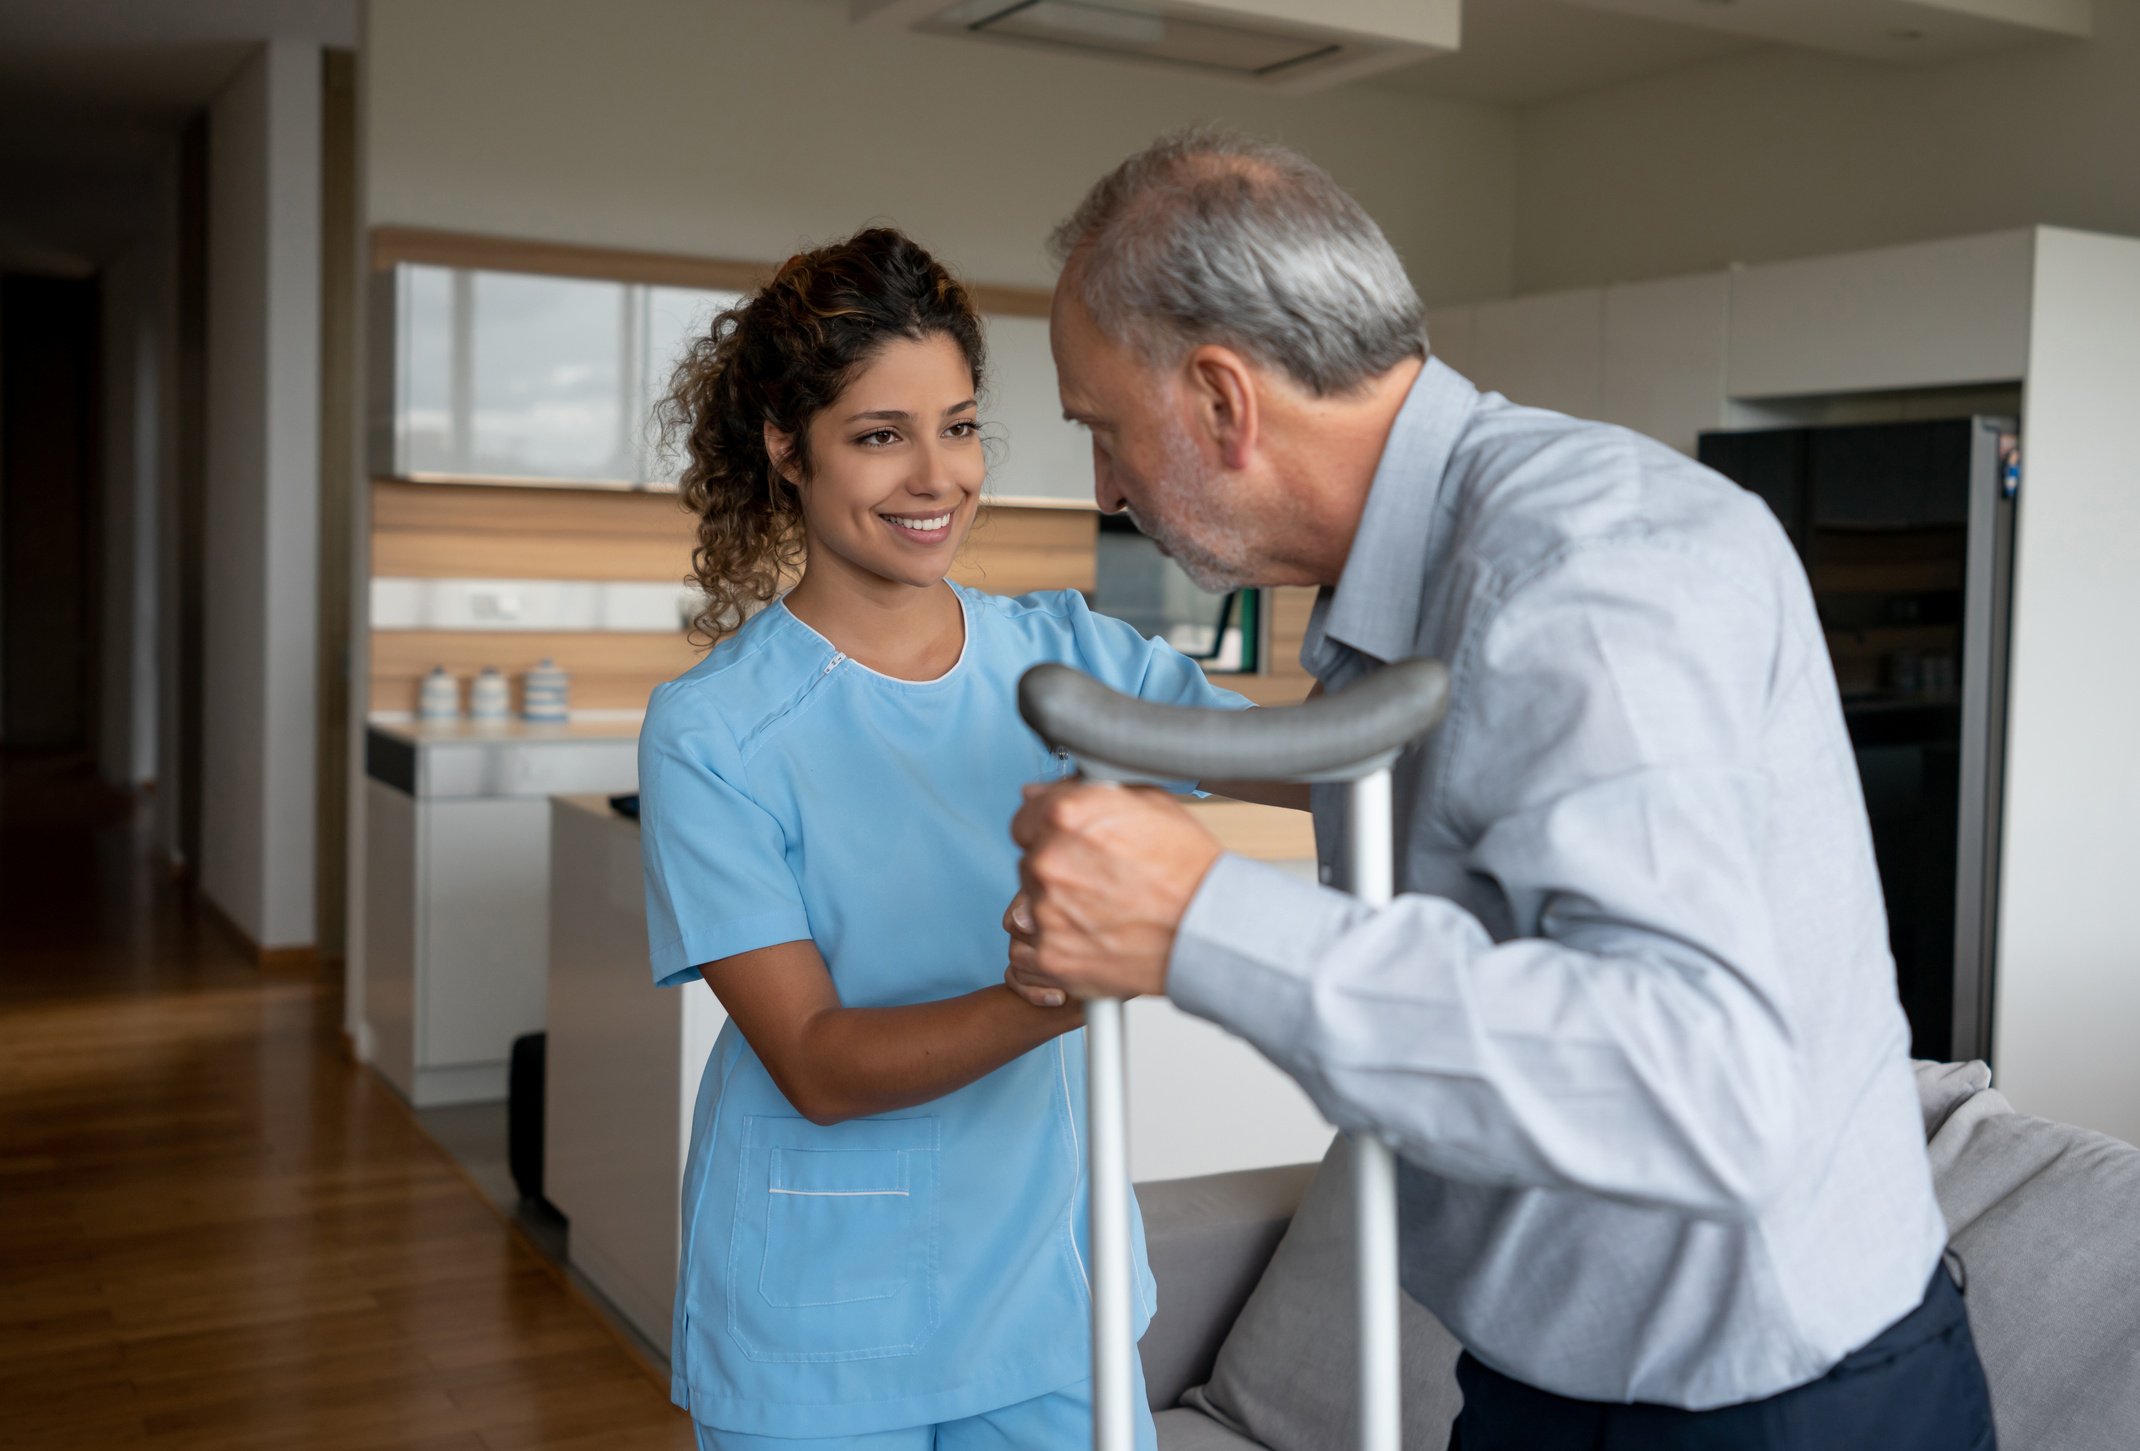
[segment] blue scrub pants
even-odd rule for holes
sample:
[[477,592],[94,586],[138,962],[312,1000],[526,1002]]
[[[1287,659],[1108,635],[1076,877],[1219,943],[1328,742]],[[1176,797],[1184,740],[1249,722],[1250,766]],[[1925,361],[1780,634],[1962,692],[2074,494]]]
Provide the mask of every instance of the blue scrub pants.
[[[845,1437],[823,1438],[788,1438],[728,1432],[700,1423],[696,1426],[699,1451],[1069,1451],[1090,1446],[1092,1439],[1092,1386],[1089,1379],[1033,1399],[957,1421]],[[1156,1451],[1156,1434],[1139,1363],[1133,1388],[1137,1451]]]

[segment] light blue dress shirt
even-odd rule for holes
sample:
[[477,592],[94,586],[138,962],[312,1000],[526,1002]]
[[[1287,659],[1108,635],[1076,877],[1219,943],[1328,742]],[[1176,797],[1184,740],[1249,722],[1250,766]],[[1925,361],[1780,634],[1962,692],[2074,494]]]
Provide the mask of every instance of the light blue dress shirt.
[[[814,940],[846,1007],[892,1006],[944,999],[1001,983],[1009,949],[1000,916],[1020,885],[1008,827],[1025,784],[1069,773],[1018,717],[1016,683],[1034,663],[1066,662],[1126,692],[1179,705],[1246,705],[1208,682],[1195,661],[1089,609],[1074,591],[1002,598],[959,587],[967,635],[959,662],[933,682],[897,680],[856,664],[777,602],[652,696],[639,744],[642,835],[653,973],[664,986],[696,981],[698,965],[783,941]],[[733,1023],[723,1028],[700,1083],[683,1191],[682,1249],[673,1336],[673,1397],[701,1423],[758,1435],[833,1437],[953,1420],[1040,1396],[1090,1375],[1082,1032],[1063,1036],[954,1093],[910,1111],[819,1127],[796,1114]],[[1134,1219],[1140,1335],[1157,1302]]]
[[[1318,602],[1301,659],[1332,690],[1386,662],[1426,655],[1451,667],[1449,717],[1396,771],[1399,900],[1381,911],[1257,864],[1225,857],[1191,903],[1169,966],[1176,1003],[1242,1035],[1294,1076],[1335,1124],[1392,1136],[1401,1155],[1404,1284],[1483,1362],[1530,1385],[1571,1397],[1705,1408],[1764,1397],[1814,1379],[1918,1304],[1943,1246],[1865,810],[1823,633],[1803,570],[1760,500],[1664,446],[1625,430],[1513,405],[1430,359],[1394,421],[1341,582]],[[1314,815],[1325,862],[1344,839],[1342,798],[1318,786]]]

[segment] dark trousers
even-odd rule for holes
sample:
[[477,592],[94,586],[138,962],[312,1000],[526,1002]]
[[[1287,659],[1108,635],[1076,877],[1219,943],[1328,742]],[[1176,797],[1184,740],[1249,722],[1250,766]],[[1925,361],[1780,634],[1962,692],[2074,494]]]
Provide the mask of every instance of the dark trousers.
[[1818,1380],[1763,1400],[1698,1412],[1664,1406],[1580,1401],[1541,1391],[1489,1369],[1465,1353],[1456,1368],[1464,1405],[1451,1434],[1450,1451],[1856,1451],[1995,1451],[1989,1395],[1959,1290],[1941,1266],[1920,1305]]

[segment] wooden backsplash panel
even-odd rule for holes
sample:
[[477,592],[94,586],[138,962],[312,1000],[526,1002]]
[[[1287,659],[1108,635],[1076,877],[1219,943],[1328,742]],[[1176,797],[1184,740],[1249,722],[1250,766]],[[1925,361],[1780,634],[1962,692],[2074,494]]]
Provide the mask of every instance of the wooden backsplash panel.
[[511,679],[518,708],[520,677],[545,658],[553,660],[570,675],[569,704],[578,709],[641,709],[654,686],[689,669],[701,656],[681,632],[396,630],[373,632],[369,699],[373,710],[415,711],[422,677],[440,664],[461,681],[463,710],[467,705],[467,684],[482,667],[495,666]]
[[1305,698],[1314,680],[1300,665],[1299,656],[1318,591],[1311,587],[1281,587],[1268,591],[1266,672],[1257,676],[1226,676],[1219,682],[1262,705],[1295,704]]
[[421,484],[382,480],[373,484],[372,574],[382,577],[682,581],[688,572],[696,525],[672,494],[583,492],[554,489]]
[[1036,590],[1068,588],[1091,592],[1096,584],[1098,514],[1092,510],[1001,506],[983,510],[953,566],[950,577],[964,585],[1002,595],[1016,595]]
[[[696,523],[670,494],[433,484],[378,479],[372,489],[372,573],[377,577],[620,580],[682,583],[688,576]],[[553,659],[572,676],[571,702],[580,709],[642,708],[653,686],[688,669],[701,655],[680,632],[475,631],[404,630],[372,632],[369,709],[413,712],[422,675],[442,664],[464,683],[486,664],[517,678],[544,657]],[[1092,589],[1095,583],[1097,516],[1092,510],[1001,505],[985,507],[951,575],[962,583],[1003,595],[1052,588]]]

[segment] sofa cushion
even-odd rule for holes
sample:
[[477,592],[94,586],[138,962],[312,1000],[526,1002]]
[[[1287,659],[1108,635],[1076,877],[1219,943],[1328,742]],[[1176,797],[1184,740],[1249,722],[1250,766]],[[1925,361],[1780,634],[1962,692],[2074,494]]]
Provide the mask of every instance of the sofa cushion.
[[[1289,1229],[1223,1344],[1208,1384],[1189,1390],[1183,1401],[1274,1451],[1325,1451],[1357,1443],[1357,1346],[1351,1201],[1351,1150],[1347,1137],[1335,1140]],[[1433,1316],[1407,1296],[1401,1299],[1400,1332],[1404,1360],[1402,1445],[1441,1448],[1462,1401],[1452,1374],[1460,1347]]]
[[1160,1307],[1139,1344],[1150,1404],[1155,1410],[1175,1407],[1189,1388],[1208,1379],[1223,1341],[1263,1273],[1312,1182],[1317,1165],[1308,1163],[1136,1185],[1135,1191],[1143,1214],[1148,1257],[1159,1287]]
[[2140,1444],[2140,1150],[2103,1135],[2014,1112],[1999,1092],[1982,1088],[1961,1099],[1946,1115],[1929,1142],[1935,1185],[1966,1280],[1966,1304],[1991,1392],[1999,1442],[2008,1451],[2129,1451]]
[[1159,1412],[1155,1417],[1158,1451],[1260,1451],[1258,1444],[1228,1428],[1202,1411],[1189,1408],[1177,1408]]
[[1972,1095],[1989,1087],[1991,1079],[1989,1067],[1980,1060],[1948,1063],[1929,1060],[1912,1060],[1928,1142],[1955,1108]]

